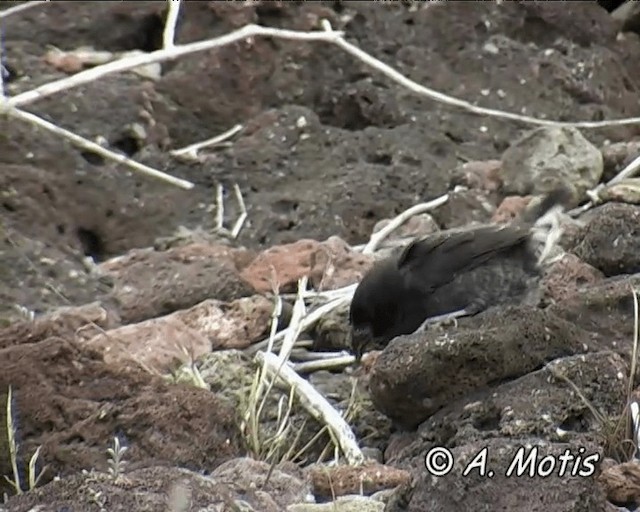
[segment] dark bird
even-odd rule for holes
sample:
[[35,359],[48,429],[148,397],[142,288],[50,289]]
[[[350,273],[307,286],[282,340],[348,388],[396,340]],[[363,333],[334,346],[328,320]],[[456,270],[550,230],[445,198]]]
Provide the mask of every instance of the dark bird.
[[[566,188],[557,188],[527,209],[520,217],[508,224],[491,224],[468,228],[447,230],[420,238],[410,243],[399,255],[393,256],[375,265],[364,277],[356,289],[350,306],[351,342],[353,354],[359,359],[366,350],[381,349],[397,336],[411,334],[431,324],[443,323],[465,316],[472,316],[495,305],[525,301],[536,296],[541,270],[549,255],[549,251],[561,234],[556,213],[567,206],[571,199],[571,194]],[[541,228],[546,217],[551,218],[551,227],[545,230]]]

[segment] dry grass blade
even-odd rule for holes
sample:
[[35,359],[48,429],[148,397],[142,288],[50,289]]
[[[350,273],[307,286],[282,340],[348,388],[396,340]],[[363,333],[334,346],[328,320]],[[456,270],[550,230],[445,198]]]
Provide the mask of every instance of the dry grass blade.
[[12,389],[9,385],[7,396],[6,411],[6,420],[8,443],[10,461],[13,474],[13,480],[10,480],[7,476],[4,477],[13,487],[17,494],[22,494],[22,490],[21,485],[17,462],[18,453],[18,448],[15,436],[16,432],[13,422],[12,399]]
[[271,353],[257,352],[256,359],[267,369],[269,374],[283,381],[289,386],[295,389],[301,403],[313,417],[328,427],[328,431],[342,451],[349,464],[358,465],[364,463],[364,457],[358,445],[356,438],[349,426],[343,418],[309,382],[299,376],[287,365],[282,366],[280,358]]
[[[355,287],[349,287],[348,293],[338,297],[310,312],[300,321],[299,332],[303,332],[311,327],[322,317],[338,307],[351,300]],[[292,328],[288,327],[275,335],[271,341],[271,338],[252,345],[244,350],[248,353],[254,353],[265,348],[268,343],[273,343],[274,347],[278,346],[285,337],[290,335]]]
[[640,327],[639,326],[639,317],[640,317],[638,296],[636,288],[632,288],[632,292],[634,304],[634,334],[632,352],[632,358],[630,368],[630,373],[628,378],[627,395],[627,407],[629,407],[631,411],[631,421],[626,423],[628,424],[627,438],[632,439],[634,443],[636,443],[634,454],[638,451],[637,427],[637,417],[634,419],[633,409],[631,408],[633,397],[634,385],[637,369],[638,347]]

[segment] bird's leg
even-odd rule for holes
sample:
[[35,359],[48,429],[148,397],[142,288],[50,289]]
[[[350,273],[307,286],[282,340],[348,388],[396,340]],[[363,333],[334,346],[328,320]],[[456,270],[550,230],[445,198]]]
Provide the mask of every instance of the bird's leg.
[[452,325],[457,328],[457,319],[461,317],[467,316],[471,313],[466,309],[456,311],[436,316],[427,318],[415,332],[415,333],[424,331],[430,326],[440,327],[444,327],[448,325]]

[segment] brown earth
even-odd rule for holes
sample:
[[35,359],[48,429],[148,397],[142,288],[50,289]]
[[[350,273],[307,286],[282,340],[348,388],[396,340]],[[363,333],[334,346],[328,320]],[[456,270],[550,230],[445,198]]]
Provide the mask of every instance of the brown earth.
[[[194,490],[193,508],[215,502],[218,510],[234,510],[246,495],[230,481],[203,481],[197,472],[212,472],[224,461],[247,454],[238,426],[238,413],[220,393],[169,383],[123,357],[106,358],[85,344],[91,336],[194,307],[209,299],[228,302],[270,292],[276,285],[295,292],[295,279],[309,269],[315,282],[340,287],[358,278],[368,261],[347,246],[366,243],[376,223],[464,183],[445,206],[431,213],[440,229],[510,215],[496,172],[504,151],[532,126],[468,113],[415,95],[332,45],[260,38],[165,62],[157,81],[131,72],[119,74],[36,101],[25,109],[92,140],[99,140],[139,161],[196,184],[189,192],[146,177],[10,117],[0,115],[0,399],[12,387],[23,471],[38,445],[46,468],[43,484],[60,474],[63,480],[15,500],[15,510],[27,510],[40,503],[87,503],[86,493],[117,494],[117,510],[132,509],[128,494],[118,492],[122,485],[148,489],[149,510],[157,510],[174,480],[184,478]],[[249,24],[315,31],[326,18],[353,43],[423,85],[481,106],[557,120],[598,120],[640,115],[640,40],[634,32],[619,33],[619,26],[597,2],[562,3],[380,3],[338,2],[183,2],[177,36],[179,44],[215,37]],[[586,358],[607,377],[625,373],[632,322],[628,281],[599,283],[600,277],[638,271],[637,250],[626,220],[638,218],[631,206],[601,206],[570,248],[577,260],[548,287],[557,300],[548,313],[523,313],[522,321],[551,319],[563,328],[550,345],[543,332],[494,315],[491,327],[501,346],[524,347],[500,336],[501,322],[515,332],[535,333],[536,354],[494,374],[485,369],[465,377],[465,388],[431,396],[432,402],[420,405],[418,434],[398,433],[387,442],[387,462],[418,471],[410,492],[389,504],[390,510],[456,510],[459,496],[421,473],[418,461],[434,443],[447,444],[466,458],[490,441],[499,465],[510,456],[517,440],[550,435],[550,430],[527,416],[522,432],[495,412],[517,394],[518,413],[526,416],[528,380],[545,385],[544,363],[555,357]],[[158,2],[65,2],[37,6],[3,20],[3,57],[6,68],[5,90],[9,97],[67,75],[44,59],[51,45],[68,52],[87,45],[99,51],[152,51],[160,48],[165,5]],[[470,507],[514,506],[524,498],[538,499],[546,511],[607,510],[593,480],[571,481],[564,500],[557,499],[565,483],[553,480],[525,486],[509,499],[488,483],[474,480],[456,488]],[[631,144],[640,134],[637,124],[581,132],[604,153],[607,180],[635,155],[634,145],[608,152],[605,143]],[[595,451],[586,409],[559,399],[565,388],[556,389],[534,409],[544,411],[548,403],[561,404],[553,417]],[[202,163],[190,163],[171,157],[167,151],[213,137],[240,122],[245,127],[228,145],[205,151]],[[239,184],[249,216],[236,242],[216,232],[216,185],[225,185],[225,226],[231,226],[239,213],[231,188]],[[104,481],[107,448],[116,434],[128,445],[129,483]],[[277,486],[264,496],[249,482],[251,504],[263,510],[285,510]],[[622,398],[586,371],[584,386],[595,386],[590,398],[604,402]],[[325,346],[342,346],[345,315],[325,326]],[[411,403],[377,399],[391,418],[417,410]],[[279,476],[278,484],[291,491],[291,503],[305,499],[301,480]],[[0,475],[12,473],[6,454],[6,420],[0,424]],[[450,374],[442,382],[435,375],[415,384],[419,389],[460,381]],[[587,331],[599,352],[580,354],[580,332]],[[478,413],[471,408],[475,390],[489,404]],[[387,425],[369,434],[378,450]],[[403,339],[373,364],[385,365]],[[563,449],[564,439],[555,439],[547,451]],[[255,333],[269,331],[264,313]],[[622,252],[610,250],[623,234]],[[625,361],[610,358],[607,350],[620,352]],[[224,340],[227,346],[244,346],[239,339]],[[287,256],[286,248],[303,246],[300,252]],[[0,478],[0,495],[11,488]],[[451,369],[466,361],[451,357]],[[82,475],[79,470],[96,471],[99,477]],[[585,282],[592,288],[574,293]]]

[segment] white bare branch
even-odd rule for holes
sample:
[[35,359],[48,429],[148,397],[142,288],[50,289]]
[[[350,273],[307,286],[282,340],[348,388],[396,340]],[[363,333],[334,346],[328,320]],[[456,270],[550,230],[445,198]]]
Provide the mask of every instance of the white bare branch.
[[324,358],[297,363],[292,363],[291,366],[293,370],[299,373],[309,373],[324,370],[337,370],[351,365],[356,361],[355,356],[347,354],[339,355],[341,354],[337,354],[333,357],[329,358]]
[[[184,189],[189,189],[193,188],[194,184],[188,181],[169,175],[138,162],[124,155],[109,150],[91,141],[72,132],[58,126],[40,117],[28,112],[15,108],[9,108],[3,109],[3,105],[0,103],[0,115],[4,114],[9,116],[32,124],[66,139],[76,145],[119,163],[144,174],[166,182]],[[5,101],[4,106],[9,102]]]
[[224,188],[222,184],[218,184],[216,187],[216,229],[221,232],[226,233],[233,238],[237,238],[248,216],[247,210],[242,193],[238,184],[234,184],[234,194],[240,210],[240,214],[231,231],[227,230],[224,226]]
[[[355,290],[355,285],[347,288],[345,294],[334,299],[311,311],[304,317],[300,323],[300,332],[303,332],[311,327],[321,318],[338,307],[346,303],[350,302]],[[290,333],[292,327],[287,327],[276,334],[272,340],[267,339],[247,347],[246,351],[251,353],[264,348],[271,342],[275,346],[280,344],[282,339]]]
[[374,253],[380,244],[388,235],[413,216],[432,210],[447,202],[449,198],[448,193],[431,201],[413,206],[397,216],[383,228],[377,232],[371,235],[370,240],[361,252],[364,254],[370,254]]
[[[563,122],[536,118],[495,109],[476,106],[469,102],[439,92],[415,82],[378,59],[370,55],[351,43],[347,42],[344,38],[337,38],[332,42],[368,66],[380,72],[397,83],[419,95],[424,96],[441,103],[462,109],[471,113],[536,125],[563,127],[590,128],[599,128],[640,123],[640,117],[629,118],[605,121],[595,121]],[[322,21],[330,34],[331,28],[327,20]]]
[[333,31],[328,21],[323,19],[324,31],[306,32],[265,27],[251,24],[223,36],[207,40],[165,48],[147,54],[128,56],[116,61],[80,72],[70,77],[51,82],[20,94],[8,100],[9,105],[15,107],[22,106],[65,90],[82,85],[113,73],[125,71],[152,63],[175,59],[185,55],[221,47],[256,36],[311,42],[326,42],[336,45],[366,65],[378,71],[392,80],[415,93],[444,104],[459,108],[474,114],[490,116],[534,125],[575,127],[580,128],[598,128],[634,124],[640,124],[640,117],[603,121],[562,122],[531,117],[499,110],[481,107],[423,86],[405,76],[388,65],[345,40],[341,31]]
[[49,0],[35,0],[27,2],[0,11],[0,20],[11,15],[16,14],[23,11],[43,4],[48,3]]
[[174,59],[190,54],[221,47],[256,36],[271,37],[311,42],[332,42],[342,36],[342,32],[304,32],[272,28],[253,25],[248,25],[242,28],[223,36],[207,40],[181,45],[176,45],[168,49],[162,49],[145,54],[131,55],[115,61],[80,72],[68,77],[45,84],[15,96],[8,100],[10,106],[16,107],[23,106],[52,95],[96,80],[111,74],[126,71],[141,66]]
[[224,188],[222,184],[218,183],[216,187],[216,207],[217,205],[216,214],[216,229],[220,231],[224,230]]
[[305,276],[298,281],[298,295],[294,304],[289,328],[285,336],[278,355],[279,361],[283,364],[288,361],[291,352],[298,337],[302,331],[302,319],[307,315],[303,295],[307,288],[308,278],[309,277]]
[[246,207],[242,193],[238,184],[234,184],[234,190],[237,202],[240,209],[240,215],[233,227],[231,233],[232,238],[237,238],[248,216],[247,212]]
[[168,6],[168,11],[166,19],[165,26],[163,33],[163,49],[170,49],[174,47],[176,25],[178,18],[181,2],[181,0],[167,0]]
[[299,397],[301,403],[310,414],[319,421],[327,426],[337,441],[349,465],[361,465],[365,459],[358,445],[355,435],[346,421],[308,381],[301,377],[288,365],[281,365],[281,359],[273,353],[267,353],[260,351],[254,356],[270,376],[276,377],[295,390],[295,394]]
[[218,145],[239,133],[244,128],[240,123],[230,129],[216,136],[201,142],[195,143],[179,149],[171,150],[170,153],[172,156],[190,161],[201,161],[198,155],[198,151],[206,147],[210,147]]
[[614,177],[604,184],[601,184],[594,188],[586,192],[586,193],[590,200],[586,203],[568,212],[571,216],[576,216],[581,214],[600,203],[601,201],[599,194],[604,188],[615,184],[627,178],[635,176],[640,169],[640,155],[639,155]]

